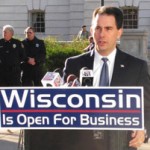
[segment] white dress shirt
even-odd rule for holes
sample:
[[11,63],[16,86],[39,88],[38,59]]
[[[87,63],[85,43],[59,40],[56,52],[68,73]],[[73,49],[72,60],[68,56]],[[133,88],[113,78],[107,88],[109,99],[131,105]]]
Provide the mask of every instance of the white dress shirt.
[[[102,56],[103,58],[104,56],[100,55],[97,51],[96,49],[94,52],[95,53],[94,57],[93,70],[94,77],[93,82],[93,86],[99,86],[100,75],[103,64],[103,60],[101,60]],[[107,65],[108,63],[109,75],[109,85],[110,85],[112,77],[114,67],[116,52],[118,50],[114,49],[112,52],[112,53],[107,56],[104,57],[107,57],[108,58]]]

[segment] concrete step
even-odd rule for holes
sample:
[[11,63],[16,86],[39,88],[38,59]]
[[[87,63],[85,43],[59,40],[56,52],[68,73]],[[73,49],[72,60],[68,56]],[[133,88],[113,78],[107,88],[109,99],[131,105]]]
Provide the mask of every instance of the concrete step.
[[19,129],[12,129],[8,130],[4,129],[0,129],[0,150],[19,150],[18,144],[20,131]]

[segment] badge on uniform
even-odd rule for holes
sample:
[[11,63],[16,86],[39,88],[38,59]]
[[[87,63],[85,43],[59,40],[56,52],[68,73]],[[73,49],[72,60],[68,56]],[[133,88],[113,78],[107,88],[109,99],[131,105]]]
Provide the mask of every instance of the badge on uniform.
[[16,48],[16,44],[13,44],[13,48]]
[[36,47],[39,47],[39,45],[40,44],[36,43]]

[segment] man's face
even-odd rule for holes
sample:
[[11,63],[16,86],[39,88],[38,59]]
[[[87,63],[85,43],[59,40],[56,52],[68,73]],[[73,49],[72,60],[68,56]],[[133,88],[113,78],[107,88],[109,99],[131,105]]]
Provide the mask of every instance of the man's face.
[[3,38],[7,41],[8,41],[12,38],[13,34],[10,30],[5,29],[3,32]]
[[29,40],[33,40],[35,36],[35,34],[32,29],[28,29],[26,33],[26,38]]
[[85,32],[86,31],[86,27],[83,27],[83,31]]
[[93,36],[96,48],[96,49],[101,55],[106,56],[110,54],[115,48],[116,47],[116,43],[117,39],[119,39],[122,33],[122,29],[117,29],[115,18],[114,16],[110,15],[102,14],[104,15],[97,15],[93,22],[91,29],[92,36]]

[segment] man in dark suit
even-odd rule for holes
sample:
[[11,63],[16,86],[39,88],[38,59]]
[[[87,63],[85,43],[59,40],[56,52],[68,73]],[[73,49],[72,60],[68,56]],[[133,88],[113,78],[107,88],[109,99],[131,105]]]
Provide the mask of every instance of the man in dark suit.
[[[146,61],[141,60],[123,52],[116,47],[116,41],[121,37],[123,30],[123,15],[121,10],[115,7],[104,7],[106,6],[95,9],[93,13],[92,23],[91,28],[91,34],[94,39],[95,47],[92,51],[76,56],[67,59],[65,63],[64,72],[64,80],[66,81],[67,77],[71,74],[73,74],[79,77],[80,70],[84,67],[86,67],[93,70],[94,75],[93,86],[99,86],[99,83],[102,67],[104,63],[102,60],[103,57],[107,58],[108,73],[109,81],[109,86],[144,86],[144,93],[145,115],[146,117],[150,115],[149,111],[150,109],[150,77],[148,73],[148,69]],[[144,141],[146,137],[144,130],[132,131],[134,132],[128,131],[104,131],[104,137],[95,139],[93,135],[94,131],[81,131],[83,130],[72,131],[64,131],[66,138],[62,139],[67,143],[63,145],[66,150],[72,150],[76,149],[81,150],[134,150],[138,148]],[[149,119],[145,119],[145,126],[149,128],[150,124],[146,121]]]

